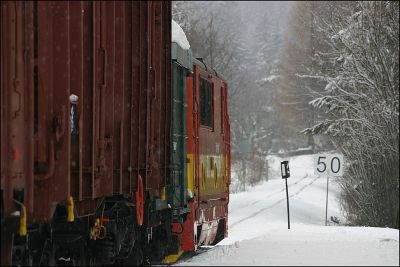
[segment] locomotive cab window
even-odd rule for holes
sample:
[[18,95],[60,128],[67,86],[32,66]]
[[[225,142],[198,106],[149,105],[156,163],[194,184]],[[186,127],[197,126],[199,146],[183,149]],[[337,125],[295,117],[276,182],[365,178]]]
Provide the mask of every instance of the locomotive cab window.
[[208,127],[213,128],[213,98],[212,83],[202,78],[200,78],[200,125]]

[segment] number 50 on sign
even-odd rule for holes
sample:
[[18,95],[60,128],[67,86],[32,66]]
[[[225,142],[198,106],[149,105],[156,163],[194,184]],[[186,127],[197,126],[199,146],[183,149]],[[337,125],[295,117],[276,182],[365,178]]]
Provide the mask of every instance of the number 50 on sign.
[[339,154],[320,154],[314,156],[314,174],[324,175],[337,176],[342,176],[343,172],[343,166],[344,164],[343,155]]

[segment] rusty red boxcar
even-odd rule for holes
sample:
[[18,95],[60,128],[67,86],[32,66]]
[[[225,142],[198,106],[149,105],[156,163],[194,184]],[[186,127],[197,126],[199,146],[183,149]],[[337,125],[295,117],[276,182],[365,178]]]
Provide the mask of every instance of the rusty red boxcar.
[[[76,262],[74,247],[60,240],[64,234],[71,245],[85,238],[85,229],[90,229],[90,247],[112,246],[110,250],[98,249],[97,258],[104,257],[102,263],[112,263],[133,253],[137,260],[155,247],[141,239],[150,237],[156,244],[166,242],[164,251],[157,251],[159,258],[168,253],[168,243],[171,238],[168,222],[174,220],[166,211],[165,189],[170,183],[171,63],[171,2],[83,1],[1,1],[1,176],[2,232],[2,262],[11,262],[11,253],[15,262],[45,264],[57,263],[61,258]],[[124,233],[135,232],[136,238],[126,238],[113,228],[125,228]],[[27,245],[36,247],[45,257],[31,253],[26,249]],[[20,225],[18,238],[11,235],[14,225]],[[127,215],[124,223],[117,222],[124,211]],[[85,249],[83,245],[78,245],[80,251]],[[157,230],[161,224],[165,230]],[[43,235],[52,232],[43,240]],[[15,223],[16,217],[21,223]],[[106,226],[108,231],[104,239]],[[136,227],[131,227],[128,220]]]

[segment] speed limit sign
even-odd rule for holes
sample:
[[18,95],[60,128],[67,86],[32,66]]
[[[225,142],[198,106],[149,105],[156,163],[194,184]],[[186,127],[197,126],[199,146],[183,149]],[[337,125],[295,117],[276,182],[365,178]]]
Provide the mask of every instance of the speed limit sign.
[[326,154],[318,155],[318,154],[314,156],[314,174],[319,175],[325,175],[327,179],[326,198],[326,203],[325,222],[325,226],[327,226],[328,208],[328,201],[329,181],[329,177],[332,176],[342,176],[343,172],[343,168],[344,162],[343,155],[339,154]]
[[337,176],[342,176],[343,172],[343,167],[344,163],[343,159],[343,155],[339,154],[322,154],[320,155],[315,155],[314,158],[314,174],[324,175]]

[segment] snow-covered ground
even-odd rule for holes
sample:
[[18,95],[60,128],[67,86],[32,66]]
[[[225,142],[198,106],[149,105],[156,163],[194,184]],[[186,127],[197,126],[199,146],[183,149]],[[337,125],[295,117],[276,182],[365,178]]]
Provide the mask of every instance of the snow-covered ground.
[[[231,195],[229,206],[229,237],[206,251],[188,259],[183,259],[175,265],[395,265],[399,266],[399,230],[386,228],[358,227],[344,226],[345,220],[338,201],[339,189],[334,179],[330,179],[328,205],[328,226],[325,226],[326,186],[327,178],[314,175],[312,154],[289,158],[291,176],[288,180],[290,213],[290,228],[288,230],[285,182],[280,175],[280,163],[282,159],[273,157],[269,159],[270,175],[270,180],[247,191]],[[339,219],[339,225],[330,220],[331,216]]]

